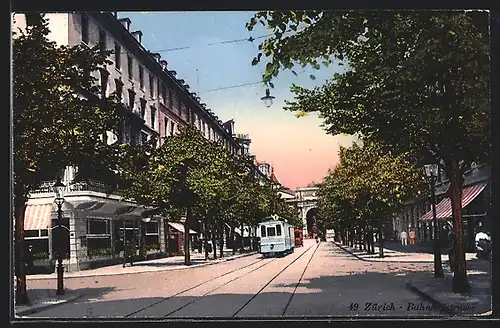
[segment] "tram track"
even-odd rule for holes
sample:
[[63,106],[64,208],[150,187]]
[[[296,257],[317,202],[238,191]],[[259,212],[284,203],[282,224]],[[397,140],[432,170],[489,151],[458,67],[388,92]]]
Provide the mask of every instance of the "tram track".
[[[291,266],[306,254],[313,248],[315,247],[307,264],[302,274],[301,279],[313,257],[318,248],[321,243],[319,243],[309,247],[309,248],[288,264],[270,279],[265,285],[260,288],[256,294],[255,294],[236,311],[231,317],[235,317],[267,287],[282,274]],[[292,296],[288,302],[286,308],[288,308],[289,302],[290,304]],[[295,289],[294,294],[298,285],[298,283]],[[300,284],[300,279],[299,282]]]
[[313,252],[309,260],[304,268],[300,277],[299,280],[295,286],[291,296],[287,303],[282,313],[282,316],[284,316],[297,290],[297,289],[301,282],[315,254],[318,249],[321,242],[319,242],[315,250]]
[[[268,259],[259,259],[247,265],[231,270],[221,275],[214,277],[183,290],[167,297],[165,297],[153,303],[127,314],[122,317],[128,318],[155,306],[165,302],[168,300],[181,295],[197,288],[211,282],[224,277],[228,275],[245,269],[254,265],[262,262]],[[259,268],[270,263],[274,261],[268,261],[264,265],[257,267]]]

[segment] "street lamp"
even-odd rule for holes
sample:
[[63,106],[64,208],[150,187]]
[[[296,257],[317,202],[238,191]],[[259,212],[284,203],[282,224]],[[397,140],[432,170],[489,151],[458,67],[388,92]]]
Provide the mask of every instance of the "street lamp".
[[264,101],[264,103],[268,108],[272,106],[273,102],[273,99],[275,99],[275,97],[270,95],[270,93],[269,89],[266,89],[266,95],[260,99]]
[[438,175],[438,169],[439,169],[437,164],[425,164],[424,167],[425,176],[427,177],[430,186],[432,207],[433,215],[434,229],[434,275],[436,278],[444,276],[443,272],[440,249],[439,226],[437,221],[436,208],[435,181]]
[[[62,229],[62,206],[65,201],[63,196],[64,190],[66,186],[61,182],[61,178],[59,176],[57,180],[53,187],[53,189],[56,195],[55,202],[58,207],[57,213],[58,223],[57,228]],[[63,275],[64,271],[62,263],[63,259],[63,250],[64,250],[62,242],[63,238],[60,238],[57,247],[58,251],[57,268],[57,290],[56,295],[64,295],[64,290]],[[59,230],[59,236],[61,236],[61,230]]]

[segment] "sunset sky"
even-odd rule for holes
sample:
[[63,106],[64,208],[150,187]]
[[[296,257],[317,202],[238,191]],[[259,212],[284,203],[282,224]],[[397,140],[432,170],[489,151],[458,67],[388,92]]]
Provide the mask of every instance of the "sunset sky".
[[[120,13],[119,18],[128,17],[132,20],[131,31],[141,30],[143,34],[143,45],[152,52],[159,52],[168,63],[169,69],[177,71],[177,77],[185,80],[191,91],[199,93],[202,100],[223,122],[234,118],[236,133],[250,134],[252,139],[251,150],[258,160],[272,164],[278,177],[285,186],[293,189],[314,182],[319,182],[338,161],[338,146],[351,144],[353,138],[349,136],[331,136],[326,134],[320,126],[321,121],[314,113],[302,118],[296,118],[294,113],[283,111],[284,100],[292,100],[293,94],[288,90],[292,82],[307,88],[322,84],[335,72],[341,72],[341,66],[334,65],[320,70],[297,68],[298,77],[289,72],[282,72],[274,82],[275,88],[270,91],[276,98],[272,107],[267,108],[260,99],[266,92],[262,83],[220,90],[216,89],[259,82],[265,66],[265,62],[253,67],[251,62],[258,52],[258,45],[265,38],[257,38],[271,33],[261,25],[252,32],[246,31],[245,24],[253,16],[252,12],[138,12],[136,13]],[[219,42],[247,39],[251,36],[258,39],[252,43],[248,41],[241,41],[225,43]],[[314,74],[315,80],[311,79],[310,74]]]

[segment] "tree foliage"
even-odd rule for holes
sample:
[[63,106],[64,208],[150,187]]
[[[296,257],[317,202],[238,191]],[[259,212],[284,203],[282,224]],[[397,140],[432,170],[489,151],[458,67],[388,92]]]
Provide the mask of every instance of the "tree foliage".
[[352,148],[340,148],[340,164],[327,175],[320,187],[318,193],[318,204],[320,215],[326,223],[335,226],[339,232],[349,226],[368,227],[374,227],[382,231],[383,225],[402,209],[404,200],[409,197],[422,192],[425,188],[422,172],[416,168],[402,156],[394,156],[384,151],[380,144],[366,143],[362,146],[354,144]]
[[[123,146],[120,174],[123,182],[124,197],[141,204],[154,208],[156,212],[171,217],[185,217],[185,230],[189,227],[195,217],[203,222],[205,226],[210,227],[212,234],[222,234],[221,227],[226,224],[233,228],[243,225],[254,226],[263,218],[271,214],[271,204],[276,195],[268,186],[260,184],[255,177],[254,167],[249,159],[229,153],[224,147],[203,137],[193,125],[187,125],[180,128],[179,134],[168,137],[159,148],[155,148],[154,143],[137,146]],[[282,201],[278,200],[279,212],[287,216],[291,213],[290,208],[282,206]],[[189,252],[185,252],[185,261],[189,264]]]
[[106,58],[110,53],[100,51],[98,47],[92,48],[81,45],[72,47],[58,46],[48,39],[49,30],[47,21],[41,14],[26,14],[29,24],[25,30],[13,31],[12,59],[13,63],[13,79],[14,207],[16,222],[15,232],[16,246],[16,276],[17,280],[16,301],[21,304],[27,303],[23,248],[24,230],[24,214],[30,191],[38,188],[42,181],[54,179],[68,165],[92,165],[98,163],[113,163],[115,152],[103,137],[108,131],[116,133],[120,124],[119,105],[115,95],[103,96],[94,74],[105,69],[109,62]]
[[[273,30],[274,35],[259,46],[260,51],[254,61],[255,65],[265,57],[268,61],[263,79],[268,82],[283,69],[293,69],[295,64],[310,65],[317,69],[321,68],[320,59],[326,65],[333,63],[349,66],[344,72],[335,74],[328,83],[310,90],[293,84],[294,101],[287,101],[286,109],[300,113],[317,111],[323,119],[325,128],[331,135],[360,133],[364,140],[380,140],[395,154],[410,155],[415,164],[439,163],[450,178],[450,196],[452,205],[458,258],[454,279],[453,290],[462,292],[467,290],[464,252],[462,248],[461,213],[461,189],[463,173],[473,162],[488,162],[490,153],[489,124],[489,18],[487,12],[475,11],[422,12],[370,11],[347,12],[343,11],[283,12],[266,11],[257,13],[247,25],[249,31],[259,22]],[[290,34],[284,33],[289,29],[297,32]]]

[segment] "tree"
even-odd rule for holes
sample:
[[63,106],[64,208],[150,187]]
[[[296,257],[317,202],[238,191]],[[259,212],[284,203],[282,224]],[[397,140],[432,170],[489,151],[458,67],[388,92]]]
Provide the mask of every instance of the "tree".
[[383,257],[383,238],[382,234],[384,222],[402,209],[404,199],[415,193],[419,194],[425,185],[422,178],[422,172],[418,170],[401,155],[395,156],[387,153],[379,143],[365,142],[362,147],[355,144],[350,149],[340,148],[340,164],[333,170],[329,174],[321,185],[318,192],[320,213],[337,216],[343,213],[350,213],[352,217],[342,217],[333,219],[334,224],[339,225],[346,220],[358,228],[359,233],[358,238],[362,247],[361,239],[368,233],[370,242],[373,231],[371,227],[377,228],[379,233],[379,256]]
[[[462,238],[461,191],[464,171],[474,162],[487,162],[489,158],[489,43],[488,16],[485,12],[389,12],[327,12],[315,11],[311,12],[258,12],[247,25],[249,31],[259,21],[273,30],[274,35],[259,46],[260,52],[252,64],[257,64],[264,56],[269,59],[263,78],[268,82],[283,69],[292,69],[295,63],[320,68],[319,58],[326,66],[337,60],[342,64],[348,63],[348,69],[320,87],[309,90],[294,85],[295,100],[287,103],[287,109],[301,113],[317,111],[324,120],[324,127],[330,134],[349,133],[361,133],[364,139],[382,140],[394,154],[409,154],[417,166],[437,162],[450,178],[450,191],[457,257],[453,286],[454,292],[466,292],[468,287]],[[298,32],[286,36],[288,29]]]
[[124,197],[141,204],[153,207],[159,213],[167,215],[173,211],[185,215],[184,226],[184,248],[185,264],[190,265],[189,239],[188,232],[193,223],[196,216],[203,220],[206,226],[211,226],[215,237],[217,223],[215,218],[220,218],[232,197],[237,191],[233,186],[242,173],[235,169],[231,159],[231,154],[220,146],[204,138],[194,126],[188,125],[180,128],[179,134],[165,138],[165,143],[156,149],[151,145],[141,148],[134,149],[129,147],[130,151],[126,151],[122,157],[124,161],[121,171],[123,181]]
[[15,252],[16,290],[16,304],[29,304],[26,288],[26,280],[24,266],[24,218],[26,206],[31,191],[37,189],[43,181],[54,179],[67,165],[106,163],[113,163],[115,151],[113,147],[108,145],[105,136],[107,132],[117,133],[121,120],[119,113],[119,105],[116,95],[105,96],[93,74],[105,70],[110,62],[106,59],[110,52],[101,52],[98,47],[90,48],[80,45],[72,47],[58,46],[47,38],[49,33],[48,22],[41,14],[25,14],[29,23],[25,31],[14,31],[13,40],[13,78],[14,177]]

